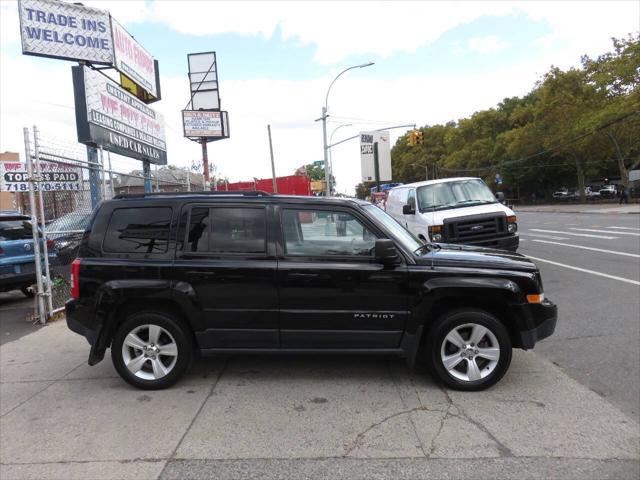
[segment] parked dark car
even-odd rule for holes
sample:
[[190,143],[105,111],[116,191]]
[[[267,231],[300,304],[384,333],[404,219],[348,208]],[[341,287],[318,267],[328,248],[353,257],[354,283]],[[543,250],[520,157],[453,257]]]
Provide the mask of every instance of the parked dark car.
[[46,226],[47,238],[54,241],[56,251],[59,263],[63,265],[68,265],[76,258],[81,241],[83,233],[88,225],[91,216],[91,212],[72,212],[57,219]]
[[[33,296],[32,285],[36,282],[34,245],[31,218],[16,211],[0,211],[0,291],[21,290],[25,296]],[[51,261],[55,255],[53,242],[48,241],[49,257]]]
[[557,307],[545,297],[539,269],[527,258],[516,253],[461,245],[423,244],[385,212],[370,203],[358,200],[270,195],[258,192],[205,194],[156,194],[121,196],[101,204],[84,235],[77,258],[72,265],[72,298],[65,304],[68,328],[86,337],[90,344],[89,365],[100,363],[109,347],[116,371],[129,383],[143,389],[165,388],[177,381],[187,370],[196,350],[203,355],[260,353],[387,354],[403,356],[410,365],[423,361],[446,386],[463,390],[481,390],[496,383],[510,366],[512,347],[528,349],[555,331]]

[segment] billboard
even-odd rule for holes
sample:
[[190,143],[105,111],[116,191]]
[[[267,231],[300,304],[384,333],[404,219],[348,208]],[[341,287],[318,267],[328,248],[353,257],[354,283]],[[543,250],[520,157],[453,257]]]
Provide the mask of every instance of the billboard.
[[82,66],[72,67],[78,139],[81,143],[100,146],[111,152],[161,165],[167,164],[165,128],[163,116],[123,89],[115,82],[99,72]]
[[115,68],[154,97],[159,99],[159,77],[154,58],[119,24],[116,20],[112,18],[111,25],[113,37],[114,59],[114,64]]
[[114,59],[110,16],[108,12],[100,9],[54,0],[19,0],[19,8],[22,48],[24,54],[72,60],[79,60],[102,64],[112,64]]
[[389,132],[385,131],[375,131],[371,132],[360,132],[360,139],[361,161],[361,175],[362,181],[376,181],[374,157],[374,144],[377,143],[378,149],[378,159],[379,181],[388,181],[392,180],[392,176]]
[[[42,178],[42,182],[34,182],[34,186],[36,190],[42,189],[44,191],[59,191],[82,190],[82,177],[80,169],[71,165],[41,161],[40,164],[40,170]],[[18,162],[0,162],[0,191],[15,192],[29,192],[29,177],[26,164]]]
[[228,123],[228,115],[226,111],[202,111],[182,110],[183,119],[184,137],[229,138]]
[[204,52],[198,53],[188,54],[188,61],[191,97],[191,108],[194,110],[218,110],[221,108],[218,88],[217,67],[216,56],[215,52]]

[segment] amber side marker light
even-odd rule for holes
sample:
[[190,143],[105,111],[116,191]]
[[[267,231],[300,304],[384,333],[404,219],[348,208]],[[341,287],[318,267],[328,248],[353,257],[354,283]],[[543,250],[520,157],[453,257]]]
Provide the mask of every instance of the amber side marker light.
[[510,223],[516,223],[517,221],[517,216],[515,215],[509,215],[511,216],[507,216],[507,222]]
[[544,293],[540,293],[542,294],[536,294],[528,295],[526,296],[528,303],[534,303],[538,304],[543,302],[544,300]]

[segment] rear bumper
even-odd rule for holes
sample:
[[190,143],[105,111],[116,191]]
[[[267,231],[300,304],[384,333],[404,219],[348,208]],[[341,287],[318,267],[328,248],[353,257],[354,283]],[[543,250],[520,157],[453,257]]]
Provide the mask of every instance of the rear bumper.
[[36,278],[35,273],[31,272],[29,273],[14,273],[4,274],[0,275],[0,291],[3,291],[20,288],[32,285],[36,282]]
[[551,301],[546,300],[540,304],[528,304],[523,307],[525,314],[524,323],[534,328],[522,329],[519,332],[520,347],[524,349],[532,349],[538,341],[548,337],[554,333],[557,322],[557,306]]

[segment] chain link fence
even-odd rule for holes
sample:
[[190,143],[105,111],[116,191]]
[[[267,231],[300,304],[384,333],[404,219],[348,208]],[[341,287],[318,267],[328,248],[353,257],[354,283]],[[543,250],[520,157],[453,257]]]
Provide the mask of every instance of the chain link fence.
[[[141,162],[133,159],[110,154],[101,150],[90,152],[85,146],[73,141],[43,134],[34,126],[32,130],[24,129],[26,158],[29,162],[3,165],[4,171],[14,172],[14,177],[25,181],[8,183],[4,187],[14,196],[13,203],[20,212],[31,217],[33,228],[33,242],[34,258],[41,260],[34,261],[35,283],[32,288],[36,296],[36,316],[42,324],[52,315],[63,309],[66,301],[70,296],[70,276],[71,264],[77,255],[83,235],[96,205],[119,194],[144,193],[145,185]],[[203,176],[187,169],[162,167],[151,169],[149,181],[151,190],[161,192],[199,191],[203,189]]]

